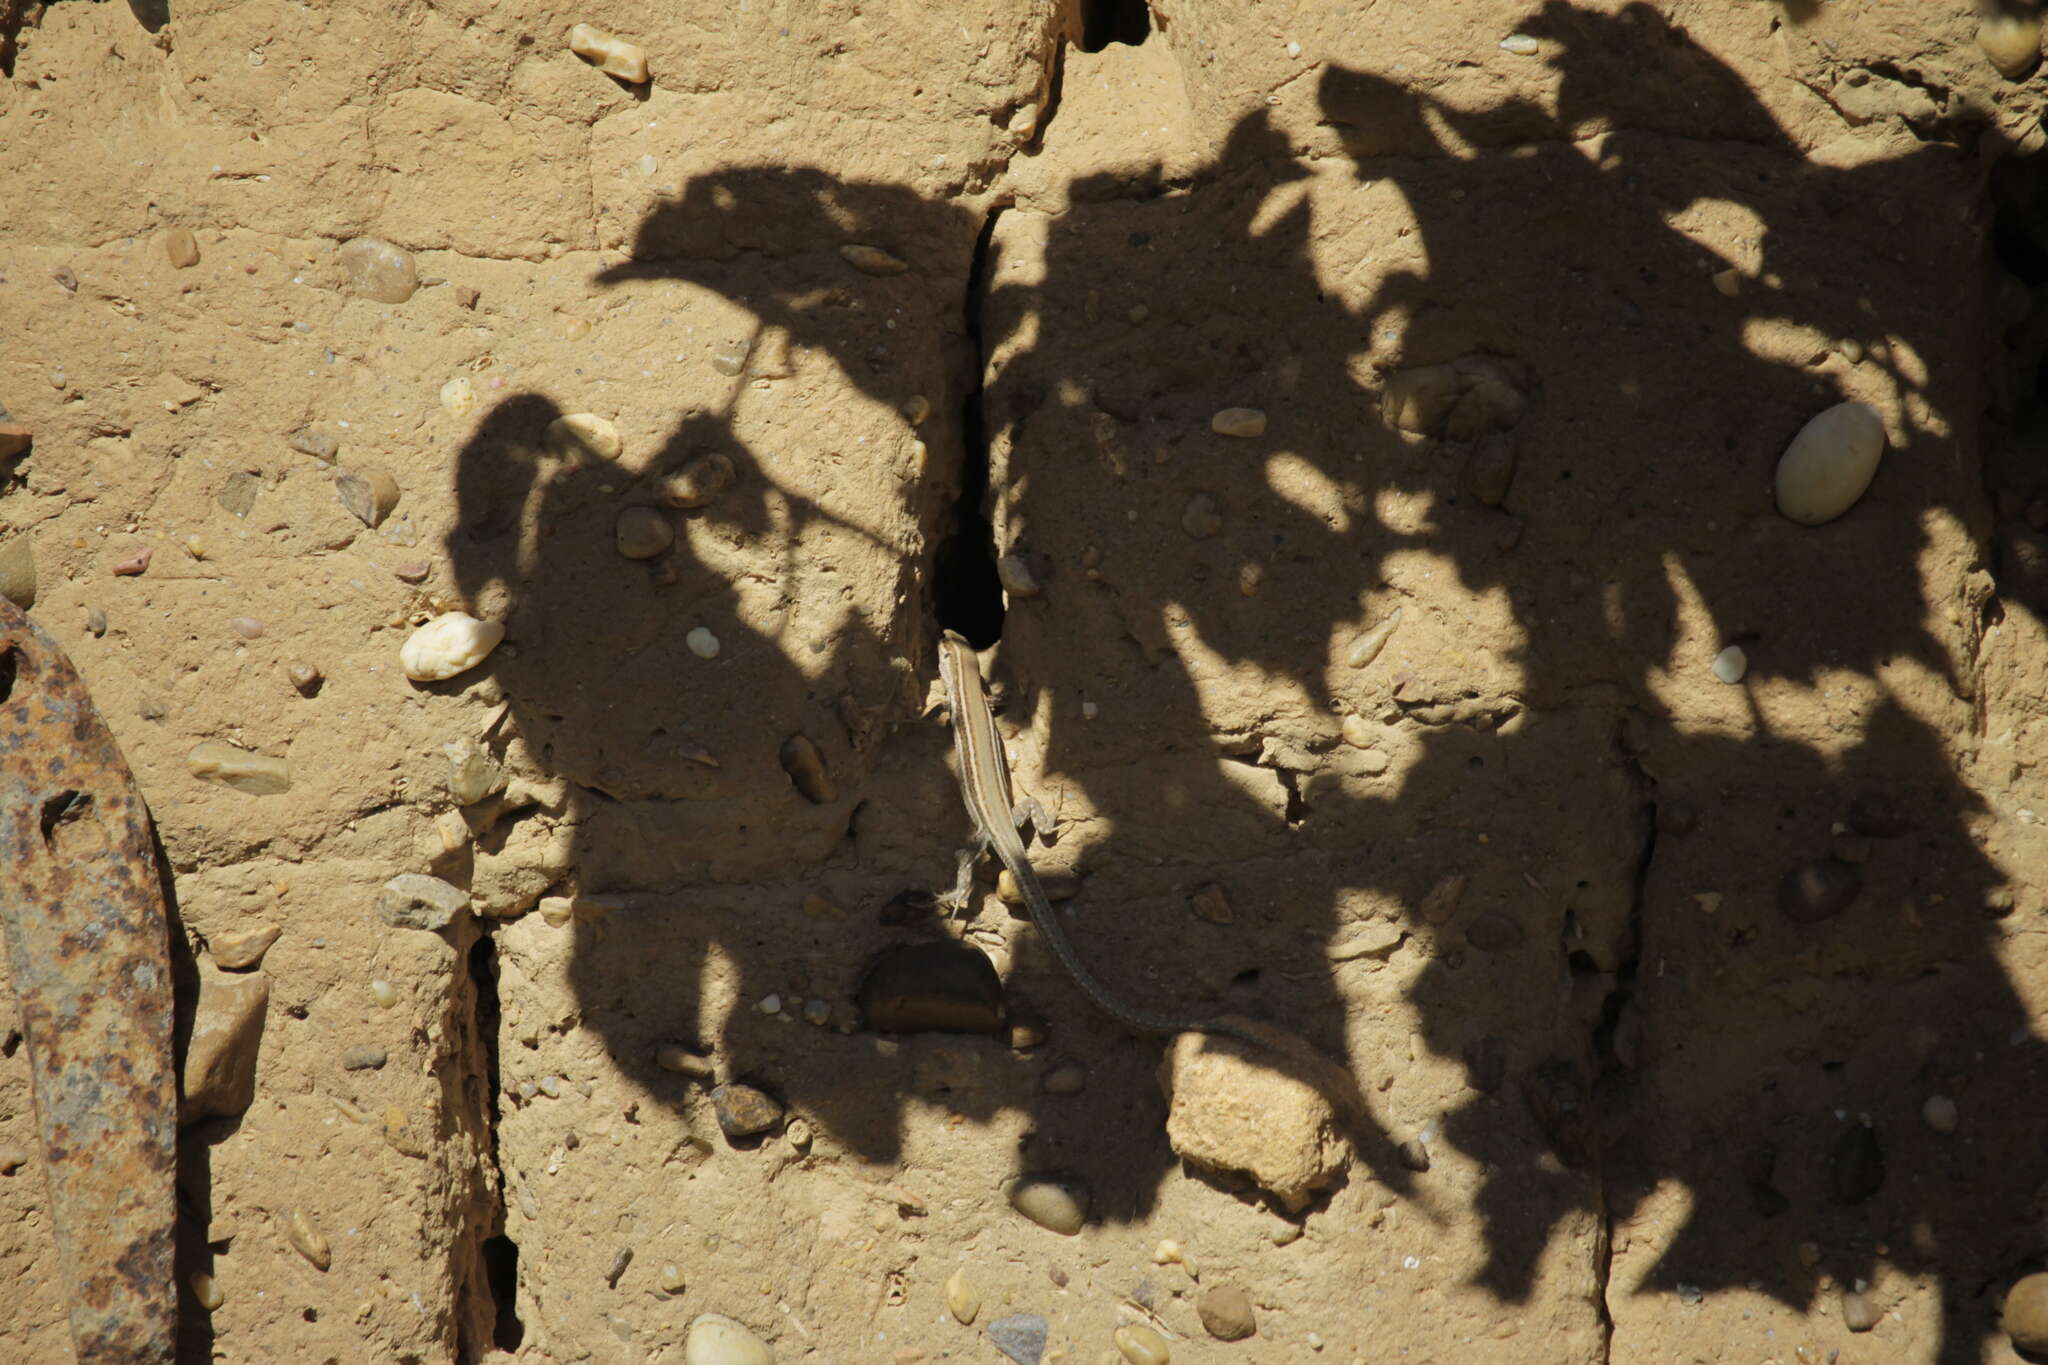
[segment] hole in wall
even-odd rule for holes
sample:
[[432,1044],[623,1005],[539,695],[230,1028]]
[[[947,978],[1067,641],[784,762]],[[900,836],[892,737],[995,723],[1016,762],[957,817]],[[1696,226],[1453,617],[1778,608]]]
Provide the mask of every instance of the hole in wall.
[[1082,52],[1095,53],[1112,44],[1141,45],[1151,33],[1151,18],[1146,0],[1081,0],[1082,31],[1079,45]]

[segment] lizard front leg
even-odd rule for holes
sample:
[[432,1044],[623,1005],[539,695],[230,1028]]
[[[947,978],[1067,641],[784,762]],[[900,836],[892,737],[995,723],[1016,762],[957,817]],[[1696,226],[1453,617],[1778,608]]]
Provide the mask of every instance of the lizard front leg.
[[959,850],[956,883],[951,891],[937,898],[936,904],[950,914],[957,914],[965,910],[971,903],[973,891],[972,885],[975,866],[991,846],[991,837],[984,831],[977,831],[973,838]]

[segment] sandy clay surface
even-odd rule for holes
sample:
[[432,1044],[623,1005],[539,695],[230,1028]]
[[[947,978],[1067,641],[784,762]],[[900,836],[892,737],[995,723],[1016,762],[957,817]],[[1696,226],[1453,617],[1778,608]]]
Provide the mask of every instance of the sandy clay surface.
[[[2033,50],[1988,52],[1968,4],[1310,0],[492,4],[0,3],[0,405],[0,569],[89,682],[155,815],[217,1083],[189,1084],[179,1155],[181,1350],[193,1362],[857,1362],[2016,1362],[2006,1291],[2048,1263],[2048,773],[2047,163]],[[1268,1056],[1132,1035],[1093,1010],[986,868],[962,914],[935,911],[967,829],[932,688],[944,626],[987,646],[1017,780],[1048,812],[1033,854],[1083,959],[1133,1004],[1284,1028],[1356,1080],[1348,1117]],[[0,1358],[70,1359],[25,1048],[0,1048]],[[1873,408],[1886,448],[1866,494],[1825,525],[1796,524],[1773,501],[1778,457],[1810,417],[1844,400]],[[445,681],[409,680],[400,646],[454,610],[504,629],[489,657]],[[651,80],[616,79],[569,49],[578,22],[642,48]]]

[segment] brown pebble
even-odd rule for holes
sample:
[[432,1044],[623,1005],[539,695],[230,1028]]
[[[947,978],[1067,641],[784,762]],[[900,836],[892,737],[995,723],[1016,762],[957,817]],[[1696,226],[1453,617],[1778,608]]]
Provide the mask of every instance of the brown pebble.
[[323,673],[315,666],[301,661],[287,665],[286,673],[293,687],[304,695],[311,696],[319,692],[323,679]]
[[361,522],[372,528],[379,526],[396,506],[400,498],[400,488],[393,476],[381,469],[366,468],[337,476],[335,485],[338,498],[344,507]]
[[189,229],[178,227],[170,230],[162,237],[166,257],[174,268],[188,268],[197,264],[200,258],[200,251],[195,237]]
[[68,292],[74,293],[78,290],[79,282],[76,274],[70,267],[59,267],[52,272],[52,279]]
[[944,939],[891,948],[878,956],[858,987],[857,1000],[867,1029],[884,1033],[953,1032],[993,1033],[1006,1030],[1007,1004],[1002,983],[987,955],[971,945]]
[[416,584],[422,582],[431,574],[433,566],[429,561],[423,560],[404,561],[393,567],[392,571],[395,577],[405,582]]
[[1236,1286],[1220,1285],[1205,1292],[1197,1304],[1197,1312],[1204,1327],[1214,1338],[1224,1341],[1238,1341],[1254,1335],[1256,1324],[1253,1306],[1247,1294]]
[[762,1133],[774,1127],[783,1117],[783,1106],[766,1093],[752,1086],[737,1082],[729,1082],[713,1088],[711,1095],[717,1120],[722,1131],[730,1138],[748,1137]]
[[1804,924],[1818,923],[1841,913],[1855,900],[1861,889],[1861,878],[1855,867],[1829,856],[1801,864],[1788,871],[1780,882],[1777,898],[1778,907],[1788,920]]
[[18,455],[29,448],[33,442],[32,428],[17,422],[0,420],[0,459],[7,459]]
[[2048,1271],[2026,1275],[2014,1284],[2005,1297],[2002,1312],[2002,1326],[2016,1348],[2024,1351],[2048,1354]]
[[800,733],[791,736],[780,748],[779,757],[781,765],[799,792],[814,804],[827,804],[835,799],[836,789],[826,771],[823,758],[815,743],[806,736]]
[[286,1218],[285,1229],[287,1240],[309,1263],[322,1272],[328,1271],[331,1264],[331,1252],[328,1240],[303,1209],[293,1209]]
[[480,292],[477,288],[467,285],[458,285],[454,287],[453,294],[458,307],[468,310],[474,310],[480,300]]
[[331,435],[308,428],[295,432],[288,442],[292,449],[328,464],[334,463],[338,456],[338,441]]
[[86,629],[96,637],[103,637],[108,629],[108,620],[105,611],[97,606],[89,609],[86,622]]
[[113,565],[111,571],[114,576],[139,576],[147,571],[153,555],[153,548],[145,548]]

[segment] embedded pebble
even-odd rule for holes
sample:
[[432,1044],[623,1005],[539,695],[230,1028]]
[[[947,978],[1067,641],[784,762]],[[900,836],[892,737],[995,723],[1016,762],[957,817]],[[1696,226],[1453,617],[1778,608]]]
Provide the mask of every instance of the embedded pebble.
[[183,1061],[179,1124],[188,1126],[212,1117],[232,1117],[246,1112],[255,1095],[257,1059],[270,994],[268,979],[261,973],[227,974],[200,958],[197,964],[198,990],[189,1040]]
[[262,796],[282,794],[291,788],[288,760],[259,754],[219,740],[202,741],[187,754],[187,766],[192,775],[203,780],[216,782],[251,795]]
[[336,494],[343,507],[365,525],[372,528],[381,525],[398,503],[401,494],[399,485],[389,472],[379,468],[366,468],[338,475],[335,482]]
[[1041,1082],[1043,1090],[1048,1094],[1066,1096],[1078,1094],[1086,1087],[1087,1069],[1081,1062],[1069,1059],[1058,1063],[1047,1071]]
[[906,420],[913,425],[920,425],[929,418],[932,408],[930,401],[921,394],[913,394],[902,403],[899,410]]
[[264,925],[255,928],[218,934],[208,939],[209,954],[218,966],[232,970],[242,970],[258,966],[268,949],[280,935],[281,927],[274,925]]
[[2048,1271],[2028,1275],[2016,1282],[2007,1293],[2003,1304],[2001,1324],[2014,1346],[2024,1351],[2048,1353]]
[[1515,33],[1501,40],[1498,45],[1500,49],[1513,55],[1535,55],[1539,49],[1539,44],[1535,38],[1521,33]]
[[439,390],[439,401],[444,410],[452,417],[464,418],[475,409],[477,401],[472,382],[466,376],[457,376],[445,382]]
[[86,622],[86,630],[96,637],[103,637],[108,629],[108,619],[103,609],[96,606],[88,610]]
[[0,547],[0,594],[25,611],[33,607],[37,597],[38,583],[32,540],[28,535],[19,535]]
[[230,619],[229,625],[236,635],[248,640],[254,640],[262,637],[265,632],[264,624],[255,618],[243,616],[239,616]]
[[1261,410],[1243,407],[1233,407],[1220,410],[1211,417],[1211,430],[1217,434],[1237,438],[1251,438],[1261,436],[1265,433],[1267,422],[1266,414]]
[[386,923],[393,927],[437,931],[447,927],[459,913],[470,908],[470,898],[467,892],[441,879],[423,874],[409,873],[399,875],[386,882],[378,895],[377,910]]
[[396,304],[406,302],[419,287],[416,266],[410,254],[381,239],[361,237],[344,244],[338,251],[338,259],[356,293],[377,302]]
[[634,1253],[632,1247],[621,1247],[615,1253],[605,1275],[605,1279],[610,1287],[616,1288],[619,1281],[630,1266]]
[[1958,1109],[1956,1103],[1946,1095],[1932,1095],[1924,1102],[1922,1110],[1923,1120],[1931,1131],[1945,1135],[1954,1133],[1958,1122]]
[[814,1141],[814,1135],[809,1123],[801,1118],[789,1120],[785,1128],[785,1136],[793,1148],[799,1151],[808,1151]]
[[1000,1352],[1018,1365],[1037,1365],[1043,1357],[1049,1334],[1046,1318],[1035,1314],[1018,1314],[990,1322],[987,1331],[991,1342]]
[[706,506],[735,481],[736,469],[730,457],[722,453],[714,452],[693,459],[679,471],[662,481],[662,499],[671,507],[687,510]]
[[1733,298],[1740,293],[1741,272],[1731,267],[1714,273],[1709,277],[1716,291],[1725,297]]
[[547,425],[543,438],[546,449],[561,458],[579,462],[586,457],[608,462],[615,459],[622,453],[623,443],[616,424],[596,414],[584,412],[564,415],[556,418]]
[[639,560],[649,559],[664,553],[674,542],[674,532],[667,518],[658,510],[648,507],[629,507],[620,512],[615,528],[615,540],[618,551],[625,558]]
[[50,277],[68,292],[75,293],[79,286],[78,276],[69,266],[62,266],[55,269]]
[[1739,683],[1746,674],[1747,662],[1745,651],[1738,645],[1730,645],[1718,652],[1709,666],[1714,676],[1725,684],[1733,685]]
[[1047,1230],[1069,1236],[1077,1234],[1085,1224],[1090,1204],[1090,1193],[1086,1184],[1075,1176],[1037,1176],[1019,1178],[1009,1187],[1008,1200],[1015,1210]]
[[294,662],[286,667],[287,676],[293,687],[304,695],[310,696],[318,691],[323,680],[323,675],[320,669],[310,663]]
[[480,298],[480,291],[473,286],[465,285],[457,285],[454,289],[454,297],[458,306],[466,310],[474,310]]
[[1007,1004],[1003,985],[987,955],[974,946],[949,940],[933,940],[885,949],[873,962],[857,990],[857,1000],[865,1028],[878,1033],[956,1032],[961,1033],[996,1033],[1007,1027]]
[[978,1314],[981,1303],[981,1294],[978,1285],[969,1277],[965,1266],[955,1270],[945,1283],[944,1294],[947,1307],[957,1321],[963,1325],[971,1325]]
[[285,1231],[288,1242],[316,1269],[325,1272],[331,1267],[331,1254],[329,1242],[302,1208],[294,1208],[285,1220]]
[[1041,589],[1024,558],[1016,555],[1005,555],[998,558],[996,567],[1000,583],[1004,591],[1016,598],[1028,599],[1039,596]]
[[305,428],[293,434],[287,443],[295,451],[310,456],[324,463],[334,464],[338,456],[338,442],[332,435],[309,428]]
[[1824,410],[1806,423],[1785,450],[1776,468],[1775,499],[1780,512],[1794,522],[1811,526],[1821,525],[1845,513],[1861,498],[1875,477],[1886,441],[1882,418],[1875,408],[1860,402],[1844,402]]
[[379,1070],[387,1063],[388,1055],[384,1048],[366,1045],[348,1047],[341,1055],[341,1066],[345,1071]]
[[661,1266],[657,1278],[658,1287],[666,1294],[674,1295],[682,1292],[686,1286],[685,1277],[676,1264],[668,1261]]
[[1841,913],[1854,901],[1861,889],[1861,876],[1853,866],[1830,857],[1802,863],[1789,870],[1780,881],[1777,894],[1778,908],[1786,918],[1801,924],[1818,923]]
[[11,1176],[30,1160],[30,1154],[26,1148],[13,1145],[0,1146],[0,1175]]
[[8,420],[4,407],[0,407],[0,460],[11,459],[28,449],[33,442],[33,430],[25,424]]
[[1397,606],[1378,624],[1356,639],[1346,650],[1345,661],[1351,668],[1363,668],[1372,663],[1381,653],[1401,620],[1403,608]]
[[1237,1286],[1217,1286],[1205,1292],[1197,1303],[1197,1313],[1206,1331],[1214,1338],[1224,1341],[1236,1341],[1252,1336],[1256,1330],[1254,1310],[1249,1296]]
[[481,621],[463,612],[444,613],[415,630],[402,646],[400,652],[401,668],[409,679],[419,682],[449,679],[480,664],[503,639],[505,631],[502,623]]
[[432,563],[425,560],[408,560],[393,566],[391,573],[401,581],[412,584],[423,582],[432,572]]
[[712,1059],[676,1043],[667,1043],[657,1047],[655,1056],[657,1064],[665,1070],[697,1079],[708,1079],[714,1077],[716,1069]]
[[114,564],[110,571],[115,576],[138,576],[146,572],[153,556],[153,548],[145,548]]
[[1113,1343],[1128,1365],[1169,1365],[1170,1353],[1167,1342],[1161,1334],[1151,1327],[1143,1324],[1128,1324],[1117,1329],[1113,1335]]
[[1214,537],[1222,529],[1222,517],[1213,497],[1205,493],[1197,493],[1189,498],[1181,514],[1180,523],[1183,530],[1190,538],[1203,539]]
[[1198,918],[1212,924],[1225,925],[1235,923],[1234,911],[1225,889],[1218,883],[1209,883],[1196,890],[1189,898],[1190,911]]
[[225,1296],[213,1276],[204,1272],[195,1272],[189,1276],[188,1282],[197,1303],[204,1311],[212,1312],[220,1308],[225,1301]]
[[708,628],[699,626],[688,632],[685,637],[685,643],[692,653],[703,659],[715,658],[720,653],[721,643],[716,635]]
[[1852,1333],[1861,1333],[1871,1331],[1880,1320],[1881,1314],[1873,1300],[1866,1292],[1846,1291],[1841,1294],[1840,1305],[1845,1327]]
[[789,737],[778,751],[780,764],[800,794],[815,804],[828,804],[836,798],[836,788],[827,771],[822,755],[813,741],[807,736],[799,733]]
[[175,227],[165,233],[162,242],[167,259],[174,268],[188,268],[197,264],[200,258],[200,250],[193,233],[185,227]]
[[399,1003],[400,996],[395,987],[388,981],[378,978],[369,982],[369,990],[373,1000],[379,1008],[388,1010]]
[[2041,23],[2037,16],[2006,13],[1989,16],[1977,26],[1975,36],[1977,44],[2001,76],[2012,81],[2022,80],[2031,72],[2040,57]]
[[910,269],[905,261],[884,250],[871,245],[847,244],[839,248],[841,256],[857,270],[865,274],[880,277],[898,276]]
[[1340,724],[1340,732],[1345,742],[1360,749],[1372,748],[1376,735],[1375,727],[1366,718],[1355,713],[1348,713],[1342,717]]
[[782,1119],[784,1107],[771,1096],[752,1086],[737,1082],[729,1082],[712,1089],[711,1095],[717,1120],[723,1132],[733,1138],[753,1136],[773,1128]]
[[505,781],[503,770],[488,752],[472,740],[463,739],[451,742],[442,748],[449,762],[447,786],[451,796],[459,806],[475,805],[504,787]]
[[649,79],[649,71],[643,49],[585,23],[578,23],[571,28],[567,42],[572,52],[596,66],[605,73],[634,84],[645,84]]
[[217,497],[217,501],[222,508],[239,518],[246,518],[253,506],[261,487],[261,479],[257,474],[245,470],[229,475]]
[[743,372],[750,354],[750,345],[745,342],[736,342],[727,345],[714,352],[710,363],[716,373],[735,378]]

